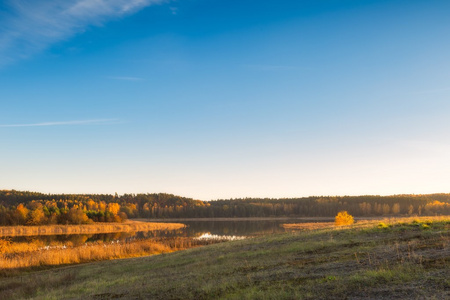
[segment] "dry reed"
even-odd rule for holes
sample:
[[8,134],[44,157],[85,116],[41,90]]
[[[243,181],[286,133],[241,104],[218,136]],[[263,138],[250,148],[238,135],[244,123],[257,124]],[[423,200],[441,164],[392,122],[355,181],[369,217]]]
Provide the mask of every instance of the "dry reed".
[[33,226],[0,226],[0,237],[9,236],[23,236],[46,235],[73,234],[104,233],[122,232],[141,231],[166,230],[176,230],[185,227],[185,224],[175,223],[157,223],[147,222],[129,221],[125,223],[101,223],[77,225],[55,225]]
[[[14,246],[15,243],[11,243],[7,246],[10,250],[0,254],[0,269],[4,275],[14,269],[19,269],[35,267],[62,265],[82,263],[95,261],[134,257],[171,252],[185,249],[207,244],[207,241],[198,241],[188,238],[180,237],[180,238],[145,240],[141,240],[128,243],[113,242],[105,243],[101,242],[91,243],[76,247],[67,247],[64,245],[49,247],[39,247],[40,245],[29,244],[25,243],[18,243]],[[2,243],[8,243],[6,240]]]

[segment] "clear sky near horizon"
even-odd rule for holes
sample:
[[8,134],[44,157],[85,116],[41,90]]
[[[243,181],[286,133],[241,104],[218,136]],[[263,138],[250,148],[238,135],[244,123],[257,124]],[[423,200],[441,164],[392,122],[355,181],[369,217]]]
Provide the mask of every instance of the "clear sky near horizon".
[[450,192],[450,38],[450,1],[380,0],[309,0],[282,1],[162,0],[2,0],[0,7],[0,189],[28,190],[49,193],[142,193],[165,192],[204,200],[237,197],[291,197],[315,195],[342,195]]

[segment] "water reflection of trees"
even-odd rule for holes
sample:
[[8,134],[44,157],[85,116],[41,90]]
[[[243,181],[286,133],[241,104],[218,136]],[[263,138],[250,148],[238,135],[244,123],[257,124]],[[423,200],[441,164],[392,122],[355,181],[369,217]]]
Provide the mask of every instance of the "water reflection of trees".
[[0,270],[38,266],[78,263],[98,260],[131,257],[139,255],[148,255],[169,252],[252,236],[266,234],[270,234],[285,231],[279,224],[287,222],[275,221],[196,221],[192,222],[183,222],[189,226],[176,230],[143,231],[90,234],[27,236],[0,238]]
[[35,236],[25,236],[11,237],[10,242],[17,242],[50,245],[55,245],[78,246],[91,243],[100,242],[108,243],[115,242],[132,242],[137,240],[141,240],[159,238],[190,237],[198,237],[205,233],[209,233],[213,235],[240,236],[248,236],[263,235],[284,232],[284,228],[280,226],[281,221],[188,221],[183,223],[189,226],[175,230],[142,231],[134,232],[121,232],[111,233],[89,234],[57,235]]
[[16,243],[28,243],[33,244],[54,245],[79,246],[87,243],[102,242],[106,243],[113,242],[130,242],[136,240],[140,240],[152,238],[167,237],[187,237],[188,235],[185,229],[178,230],[153,231],[141,232],[119,232],[113,233],[91,234],[56,235],[34,236],[21,236],[8,238],[10,241]]

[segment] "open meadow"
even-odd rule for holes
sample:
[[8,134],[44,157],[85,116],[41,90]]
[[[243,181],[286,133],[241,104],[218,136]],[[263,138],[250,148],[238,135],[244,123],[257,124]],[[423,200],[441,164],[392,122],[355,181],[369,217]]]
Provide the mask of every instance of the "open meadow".
[[358,222],[350,226],[305,229],[218,244],[166,254],[69,266],[34,272],[25,272],[0,279],[0,299],[109,299],[113,298],[134,299],[337,299],[449,299],[450,292],[450,217],[428,217]]

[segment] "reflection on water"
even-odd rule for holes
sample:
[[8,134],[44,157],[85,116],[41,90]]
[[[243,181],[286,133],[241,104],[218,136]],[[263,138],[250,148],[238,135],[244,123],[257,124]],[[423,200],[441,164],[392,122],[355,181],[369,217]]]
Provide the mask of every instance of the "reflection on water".
[[187,226],[185,230],[189,236],[199,236],[205,233],[209,233],[215,235],[247,236],[246,237],[262,235],[285,232],[285,229],[280,225],[286,222],[284,222],[277,220],[250,221],[246,220],[247,221],[183,221]]
[[221,235],[214,235],[209,233],[205,233],[198,237],[196,237],[193,239],[200,240],[217,240],[224,241],[241,240],[247,238],[244,236],[239,236]]
[[11,242],[22,243],[38,243],[44,246],[58,246],[62,245],[73,246],[80,246],[86,244],[98,242],[109,243],[126,243],[143,240],[152,239],[159,239],[181,237],[216,240],[233,240],[256,236],[285,232],[285,230],[281,225],[287,223],[298,223],[300,220],[277,220],[215,221],[181,221],[177,223],[185,223],[187,227],[175,230],[171,230],[136,232],[122,232],[112,233],[90,234],[57,235],[35,236],[19,236],[6,238]]
[[157,238],[186,237],[187,236],[183,230],[165,230],[163,231],[131,232],[102,233],[100,234],[82,234],[60,235],[23,236],[6,237],[6,239],[14,243],[34,243],[39,242],[45,245],[59,245],[63,244],[71,246],[82,246],[80,245],[96,242],[110,243],[127,242],[138,240]]
[[[238,221],[180,221],[188,227],[176,230],[132,232],[125,232],[94,234],[53,235],[4,237],[0,238],[0,275],[8,275],[15,270],[33,267],[39,268],[48,266],[78,263],[165,253],[222,242],[237,240],[255,236],[284,232],[286,230],[280,225],[291,222],[283,220]],[[300,221],[295,219],[294,224]]]

